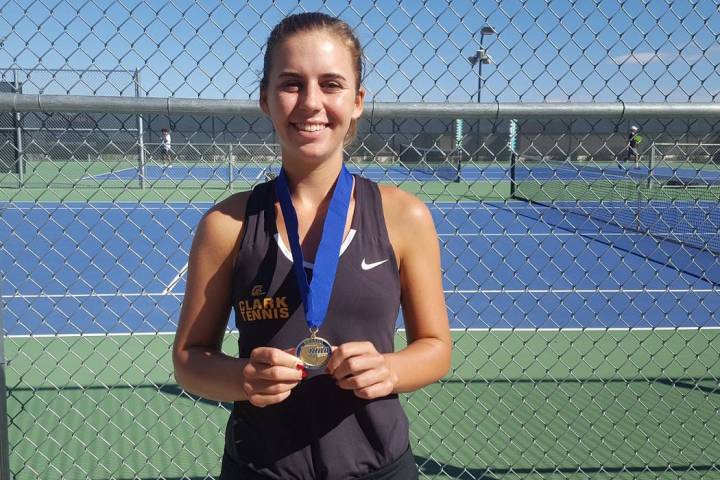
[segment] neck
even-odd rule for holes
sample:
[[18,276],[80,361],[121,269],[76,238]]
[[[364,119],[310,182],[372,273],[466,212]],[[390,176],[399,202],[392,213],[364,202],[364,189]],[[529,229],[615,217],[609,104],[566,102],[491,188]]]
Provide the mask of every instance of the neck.
[[297,162],[283,162],[283,166],[288,180],[288,184],[293,201],[296,206],[306,206],[312,208],[316,208],[327,199],[329,199],[329,194],[335,183],[342,167],[342,157],[337,160],[325,161],[315,165],[310,165]]

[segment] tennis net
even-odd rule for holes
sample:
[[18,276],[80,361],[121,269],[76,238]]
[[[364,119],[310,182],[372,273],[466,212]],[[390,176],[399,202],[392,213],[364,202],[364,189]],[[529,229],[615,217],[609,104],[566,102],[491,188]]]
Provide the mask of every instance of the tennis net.
[[717,253],[720,251],[720,171],[688,168],[638,167],[611,162],[602,163],[534,158],[513,155],[511,162],[511,194],[513,198],[558,209],[565,214],[574,214],[691,247]]
[[423,148],[411,145],[404,145],[401,150],[399,157],[401,167],[407,171],[411,177],[422,179],[425,177],[433,177],[442,180],[459,181],[461,170],[462,152],[459,148],[451,151],[446,151],[436,146],[428,148]]

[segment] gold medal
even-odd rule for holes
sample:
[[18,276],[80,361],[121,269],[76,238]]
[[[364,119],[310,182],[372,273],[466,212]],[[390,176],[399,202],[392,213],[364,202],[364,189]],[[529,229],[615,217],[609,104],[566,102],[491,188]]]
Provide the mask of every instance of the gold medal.
[[316,330],[312,330],[309,338],[304,339],[297,345],[296,352],[296,356],[301,359],[304,365],[307,369],[319,369],[326,366],[332,353],[332,349],[330,343],[326,340],[316,336]]

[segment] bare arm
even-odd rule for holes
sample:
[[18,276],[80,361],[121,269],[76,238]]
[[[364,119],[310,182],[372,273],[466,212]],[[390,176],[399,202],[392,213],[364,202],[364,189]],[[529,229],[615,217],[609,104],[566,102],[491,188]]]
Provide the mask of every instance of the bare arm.
[[231,197],[207,213],[199,223],[189,257],[186,289],[173,349],[173,361],[176,379],[181,386],[188,391],[208,399],[227,402],[231,401],[248,400],[260,406],[284,400],[302,377],[302,371],[297,369],[297,358],[287,353],[273,348],[258,348],[253,351],[250,359],[238,359],[221,353],[221,346],[232,302],[232,275],[234,255],[238,248],[247,194]]
[[[236,250],[244,214],[244,200],[235,198],[225,201],[205,214],[198,225],[189,256],[186,288],[173,348],[173,360],[176,380],[185,390],[206,398],[219,401],[242,400],[246,398],[242,385],[242,370],[248,361],[227,356],[220,351],[231,307],[232,266],[233,254]],[[232,213],[234,207],[239,211]]]
[[401,298],[408,344],[405,349],[387,356],[390,369],[397,377],[394,392],[409,392],[435,382],[447,373],[450,367],[452,345],[442,283],[440,252],[438,238],[431,215],[426,206],[415,197],[398,190],[395,194],[401,198],[389,212],[388,225],[391,240],[399,258],[401,285]]
[[353,390],[361,398],[375,398],[393,393],[410,392],[436,381],[448,372],[451,361],[451,340],[441,279],[440,258],[438,239],[430,213],[425,205],[413,196],[399,190],[383,187],[383,206],[391,242],[398,258],[400,273],[402,306],[408,340],[408,346],[401,351],[385,355],[379,354],[370,342],[352,342],[338,346],[330,360],[329,371],[338,380],[339,387]]

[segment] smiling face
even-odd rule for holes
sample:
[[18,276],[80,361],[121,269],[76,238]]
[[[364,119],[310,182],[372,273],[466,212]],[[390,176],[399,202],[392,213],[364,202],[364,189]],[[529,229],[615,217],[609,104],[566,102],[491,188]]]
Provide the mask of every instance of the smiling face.
[[330,159],[342,160],[342,150],[344,141],[352,120],[360,117],[363,106],[364,90],[359,88],[350,51],[342,41],[321,30],[314,30],[294,34],[275,47],[266,87],[261,89],[260,105],[264,112],[271,118],[282,147],[283,161],[298,161],[318,163]]

